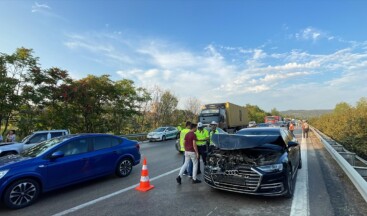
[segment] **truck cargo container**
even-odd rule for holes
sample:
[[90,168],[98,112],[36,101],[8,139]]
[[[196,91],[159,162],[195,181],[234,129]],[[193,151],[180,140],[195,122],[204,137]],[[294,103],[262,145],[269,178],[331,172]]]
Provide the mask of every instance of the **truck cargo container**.
[[240,129],[248,126],[249,121],[247,109],[244,107],[227,102],[225,103],[207,104],[203,106],[200,114],[199,115],[199,122],[202,122],[204,124],[209,124],[213,121],[217,122],[219,127],[226,131],[231,133]]

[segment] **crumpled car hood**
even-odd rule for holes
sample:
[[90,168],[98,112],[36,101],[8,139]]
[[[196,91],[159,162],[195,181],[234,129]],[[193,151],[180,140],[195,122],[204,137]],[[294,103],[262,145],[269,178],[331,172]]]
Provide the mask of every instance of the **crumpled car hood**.
[[212,140],[216,147],[223,150],[247,149],[251,148],[260,147],[269,144],[277,145],[281,147],[286,147],[286,145],[283,140],[281,136],[277,135],[247,135],[225,134],[213,134],[212,136]]

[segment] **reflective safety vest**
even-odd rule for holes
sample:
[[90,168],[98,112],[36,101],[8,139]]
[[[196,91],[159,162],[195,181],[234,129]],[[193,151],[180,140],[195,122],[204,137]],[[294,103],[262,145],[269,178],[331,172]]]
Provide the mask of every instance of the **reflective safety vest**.
[[207,130],[205,129],[201,130],[201,132],[198,128],[195,133],[197,138],[196,144],[199,146],[206,145],[206,142],[209,137],[209,134]]
[[210,131],[209,135],[210,137],[210,145],[214,145],[214,143],[212,141],[212,135],[214,134],[218,134],[219,133],[218,130],[214,130],[216,131]]
[[180,133],[180,151],[185,151],[185,147],[184,143],[185,137],[188,132],[190,132],[190,129],[184,128],[186,129],[182,129]]

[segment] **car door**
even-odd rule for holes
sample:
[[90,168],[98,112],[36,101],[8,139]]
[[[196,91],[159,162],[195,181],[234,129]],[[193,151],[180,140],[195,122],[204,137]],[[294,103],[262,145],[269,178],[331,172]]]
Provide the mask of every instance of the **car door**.
[[64,157],[58,158],[54,160],[50,160],[47,165],[47,174],[49,181],[45,182],[47,188],[56,188],[60,187],[80,181],[87,178],[91,176],[91,171],[92,169],[89,158],[91,153],[89,151],[89,145],[91,142],[90,138],[84,138],[80,137],[72,140],[64,144],[58,148],[52,151],[50,155],[54,152],[58,151],[62,151],[64,153]]
[[[291,162],[293,171],[294,172],[298,165],[299,161],[299,155],[298,146],[294,146],[292,147],[288,147],[288,158]],[[293,135],[287,130],[282,130],[283,134],[284,135],[282,135],[285,142],[288,146],[288,142],[295,142],[297,141],[293,139]]]
[[92,167],[93,167],[93,175],[102,175],[114,172],[116,167],[115,166],[119,157],[122,153],[119,149],[115,148],[115,146],[119,145],[122,141],[123,140],[116,137],[108,136],[97,136],[93,138],[93,145],[92,149],[93,153],[91,159],[90,159]]
[[35,145],[43,141],[47,140],[48,132],[44,132],[46,133],[39,133],[35,134],[31,137],[30,138],[25,144],[24,142],[23,150],[27,149],[34,146]]
[[167,138],[170,139],[174,138],[175,137],[174,132],[172,127],[169,127],[165,130],[167,130]]

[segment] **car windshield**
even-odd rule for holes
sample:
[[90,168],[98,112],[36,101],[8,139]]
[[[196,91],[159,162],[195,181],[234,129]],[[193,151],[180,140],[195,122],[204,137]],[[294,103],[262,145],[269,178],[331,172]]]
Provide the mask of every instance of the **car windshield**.
[[163,127],[159,127],[161,128],[157,128],[157,129],[153,131],[156,132],[165,132],[163,131],[167,128]]
[[24,138],[23,138],[21,142],[24,143],[25,143],[32,134],[30,135],[29,135]]
[[68,137],[59,137],[44,141],[24,151],[20,154],[24,157],[36,157],[42,154],[56,145],[60,143],[69,139],[70,139],[70,136],[66,136]]

